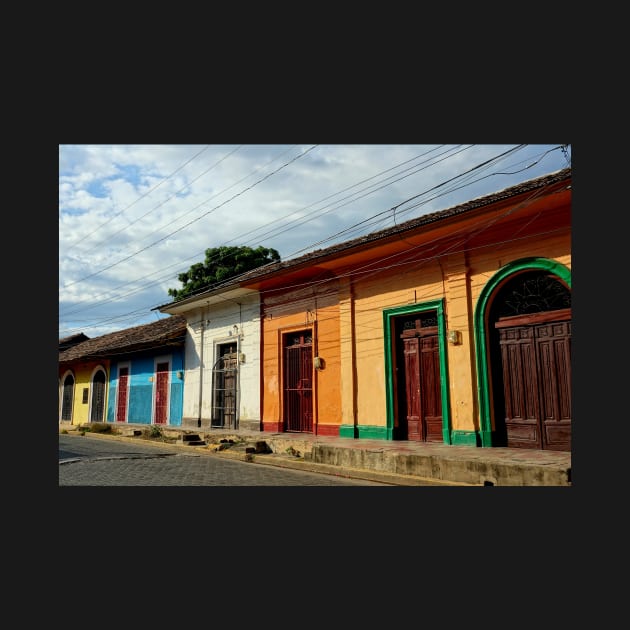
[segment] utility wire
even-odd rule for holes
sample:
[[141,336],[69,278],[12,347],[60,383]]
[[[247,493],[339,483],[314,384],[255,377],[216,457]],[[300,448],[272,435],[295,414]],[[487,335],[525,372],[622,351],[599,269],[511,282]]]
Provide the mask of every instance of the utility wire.
[[169,197],[154,207],[119,230],[109,235],[105,238],[91,246],[94,248],[98,247],[109,241],[118,234],[128,229],[133,225],[153,212],[175,197],[204,175],[213,169],[229,157],[238,151],[244,145],[240,145],[217,161],[211,166],[174,193]]
[[267,179],[314,149],[319,145],[313,145],[305,151],[284,164],[274,171],[273,171],[239,193],[183,226],[141,249],[126,257],[102,269],[70,283],[66,284],[63,288],[67,288],[73,285],[100,274],[134,257],[140,253],[152,247],[188,227],[202,218],[238,197]]
[[210,145],[207,145],[206,147],[193,156],[169,175],[159,182],[149,190],[123,209],[110,217],[110,218],[90,232],[79,239],[69,246],[67,250],[70,250],[81,242],[83,241],[109,223],[115,218],[149,195],[161,185],[182,169],[188,164],[208,149]]
[[210,197],[191,209],[185,212],[171,221],[161,226],[143,238],[145,239],[169,226],[196,209],[204,205],[215,198],[226,192],[238,184],[247,179],[270,164],[277,160],[284,155],[292,150],[297,145],[294,145],[279,155],[280,156],[275,157],[260,167],[249,173],[249,174],[220,191]]
[[[355,184],[322,199],[309,205],[301,209],[303,210],[318,204],[331,198],[335,197],[344,192],[351,189],[351,188],[355,188],[359,185],[368,181],[374,179],[380,175],[391,171],[417,159],[424,156],[437,150],[442,147],[438,147],[436,148],[405,161],[391,168],[381,172],[369,178],[360,181]],[[398,177],[397,176],[415,167],[411,167],[402,171],[401,171],[395,175],[392,175],[382,180],[376,184],[367,187],[357,192],[361,192],[370,188],[377,185],[382,182],[392,178],[397,177],[398,178],[386,185],[381,186],[378,188],[370,192],[355,198],[353,201],[355,201],[368,195],[378,191],[387,186],[397,182],[404,178],[410,176]],[[282,229],[274,229],[262,234],[257,237],[259,239],[267,235],[272,235],[276,236],[285,232],[292,228],[286,227],[291,224],[299,220],[299,226],[313,219],[309,219],[305,220],[303,215],[283,226],[282,225]],[[266,227],[283,219],[293,215],[301,211],[295,211],[284,217],[275,220],[258,228],[249,231],[242,234],[238,238],[242,241],[242,237],[248,235]],[[128,293],[124,294],[125,295],[130,295],[139,291],[147,287],[146,281],[147,277],[145,277],[130,281],[124,284],[110,290],[110,291],[115,291],[123,287],[128,284],[141,280],[144,284],[142,288],[135,290],[133,290]],[[95,303],[93,302],[94,297],[93,296],[90,298],[86,298],[85,301],[89,300],[91,301],[91,305],[85,308],[80,308],[64,312],[64,316],[67,316],[75,312],[92,308],[104,302],[105,300]],[[320,214],[326,214],[331,211],[352,203],[352,201],[347,202],[347,203],[335,206],[328,211]],[[186,260],[190,260],[195,259],[203,255],[205,252],[199,252],[199,253],[186,259]],[[227,244],[236,240],[236,236],[235,238],[224,242],[223,245],[227,245]],[[253,238],[248,241],[245,241],[245,245],[255,242]],[[409,175],[419,172],[420,170],[424,170],[424,168],[415,170]],[[159,283],[159,279],[149,285],[150,286]],[[331,204],[319,209],[319,212],[325,208],[330,206]],[[180,261],[169,266],[179,265]],[[446,152],[450,152],[455,150],[451,148]],[[353,195],[349,195],[351,196],[346,197],[341,200],[347,199]],[[434,165],[437,162],[433,162],[430,166]],[[155,273],[160,273],[161,270]],[[457,151],[458,154],[461,151]],[[439,155],[444,155],[443,153]],[[425,161],[423,164],[427,163]],[[150,275],[155,275],[154,273]],[[441,162],[442,160],[438,160]],[[125,296],[118,296],[123,297]],[[166,277],[163,278],[166,279]]]
[[[474,168],[467,172],[460,175],[463,177],[465,176],[470,177],[470,172],[477,170]],[[146,287],[146,284],[144,287],[132,291],[125,295],[129,295],[135,293],[136,293]],[[488,163],[489,161],[477,166],[480,168],[487,168]],[[91,305],[83,309],[78,309],[79,310],[87,310],[94,307],[99,304],[93,306]],[[66,317],[72,313],[77,311],[77,309],[73,310],[75,311],[71,311],[65,314]],[[198,293],[204,292],[208,288],[203,288]],[[416,195],[411,198],[416,198],[420,195]],[[452,178],[454,180],[458,178]],[[497,157],[495,155],[495,160]],[[440,195],[436,195],[436,197],[438,196]],[[401,204],[397,204],[400,206]],[[482,179],[484,178],[479,178]],[[441,193],[444,194],[446,193]],[[401,202],[404,203],[406,202]],[[118,296],[121,297],[123,296]]]
[[[489,160],[485,162],[472,169],[470,169],[464,173],[459,175],[458,177],[451,178],[450,180],[446,180],[448,181],[442,183],[443,186],[445,183],[453,181],[459,178],[462,178],[466,176],[470,176],[469,174],[472,172],[482,168],[483,166],[488,164],[491,160]],[[424,193],[421,193],[419,194],[409,198],[398,204],[394,207],[398,208],[409,201],[410,200],[415,199],[419,197]],[[133,293],[137,293],[138,291],[146,288],[146,283],[142,288],[135,290],[132,291],[125,295],[129,295]],[[341,193],[337,193],[334,195],[332,195],[323,199],[324,200],[319,200],[321,201],[325,200],[331,197],[333,197]],[[346,232],[351,229],[357,225],[361,225],[359,224],[355,224],[355,226],[351,226],[351,228],[345,228],[347,229],[343,231]],[[76,312],[76,308],[74,311],[71,311],[64,316],[67,316],[71,314],[71,313]],[[91,305],[82,310],[86,310],[89,309],[93,307],[92,305]],[[379,215],[375,215],[367,220],[374,220],[374,216],[376,216],[377,217]],[[509,151],[505,153],[510,153],[510,151],[514,151],[517,149],[512,149]],[[494,160],[499,159],[497,158],[501,156],[495,156]],[[159,280],[153,283],[151,284],[155,284],[159,283]],[[361,180],[363,181],[358,183],[361,183],[368,181],[366,180]],[[348,190],[348,188],[347,188],[342,191],[339,192],[345,192],[343,191]],[[506,171],[501,171],[500,173],[506,173]],[[303,251],[305,250],[300,250],[297,252],[294,253],[299,253],[299,251]],[[334,236],[329,238],[333,238],[337,235],[332,235]],[[367,178],[369,179],[373,179],[373,177],[371,178]],[[365,223],[365,221],[360,222],[363,223]],[[267,177],[271,175],[270,173]],[[429,192],[431,190],[433,189],[429,189]],[[405,164],[405,162],[401,163],[404,164]],[[428,192],[428,191],[425,191],[425,193]],[[393,169],[389,169],[387,170],[391,170]],[[383,212],[387,212],[389,211],[385,211]],[[410,160],[406,161],[409,162],[409,161]],[[460,188],[464,186],[459,187]],[[146,280],[146,278],[143,279]],[[388,171],[383,171],[386,172]],[[512,171],[515,172],[517,171]],[[484,178],[479,178],[482,179]],[[446,193],[441,193],[444,194]],[[425,203],[427,202],[422,202]],[[378,213],[381,214],[383,213]],[[119,288],[121,287],[116,287]],[[299,155],[298,157],[300,157]],[[418,155],[417,157],[419,157]],[[297,159],[296,157],[295,159]],[[540,161],[539,159],[538,161]],[[523,170],[522,168],[521,170]],[[498,173],[500,172],[496,172]],[[376,177],[375,175],[374,177]],[[487,175],[486,177],[488,177]],[[477,179],[476,181],[478,181]],[[436,188],[435,186],[434,188]],[[318,201],[317,203],[319,203]],[[313,205],[312,203],[311,205]],[[329,240],[331,239],[327,239]],[[191,258],[193,258],[192,256]],[[178,262],[177,264],[179,264]],[[158,271],[157,273],[159,273]],[[123,284],[122,286],[124,286]],[[79,310],[81,310],[80,308]]]
[[[410,246],[407,251],[412,253],[404,259],[389,265],[382,265],[388,259],[399,259],[404,252],[398,252],[384,259],[382,258],[355,269],[351,272],[337,276],[336,281],[341,277],[363,275],[367,274],[376,275],[380,272],[398,266],[413,263],[425,263],[443,256],[445,252],[441,251],[439,255],[419,259],[413,252],[418,249],[426,253],[431,242]],[[462,245],[470,238],[471,234],[476,235],[490,227],[500,218],[507,216],[525,207],[532,201],[543,194],[546,188],[534,192],[527,198],[514,207],[509,208],[497,218],[491,219],[476,227],[472,232],[466,229],[466,240],[456,240],[457,232],[453,233],[450,238],[453,242],[447,249],[447,253],[455,253],[455,246]],[[310,281],[303,284],[297,284],[283,287],[283,290],[291,290],[306,286],[313,287],[333,281],[328,278],[321,281]],[[511,239],[492,244],[498,245],[520,239],[515,237]],[[531,234],[521,238],[532,238]],[[375,262],[379,263],[379,267],[374,267]],[[270,291],[260,291],[261,295]],[[105,320],[100,323],[104,323],[111,320]],[[460,252],[465,250],[460,248]]]

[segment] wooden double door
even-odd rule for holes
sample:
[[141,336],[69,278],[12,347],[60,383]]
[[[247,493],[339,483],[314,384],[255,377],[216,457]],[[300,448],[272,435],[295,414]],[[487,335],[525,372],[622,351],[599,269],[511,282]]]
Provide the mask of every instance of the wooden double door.
[[396,371],[397,377],[398,407],[398,436],[402,439],[430,442],[443,442],[443,424],[441,396],[441,385],[439,361],[438,327],[433,325],[421,325],[428,322],[417,319],[412,326],[405,327],[398,334],[398,346]]
[[571,447],[571,315],[570,308],[546,313],[500,318],[495,324],[499,337],[505,416],[498,423],[499,433],[504,432],[507,447],[558,450],[569,451]]

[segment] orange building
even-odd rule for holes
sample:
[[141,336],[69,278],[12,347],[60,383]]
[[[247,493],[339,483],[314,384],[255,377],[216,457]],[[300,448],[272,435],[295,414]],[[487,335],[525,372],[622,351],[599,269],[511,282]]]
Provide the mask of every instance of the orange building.
[[241,286],[261,292],[261,423],[263,431],[290,431],[363,438],[413,440],[459,445],[571,450],[571,172],[569,168],[439,212],[424,215],[399,225],[244,274],[237,282]]

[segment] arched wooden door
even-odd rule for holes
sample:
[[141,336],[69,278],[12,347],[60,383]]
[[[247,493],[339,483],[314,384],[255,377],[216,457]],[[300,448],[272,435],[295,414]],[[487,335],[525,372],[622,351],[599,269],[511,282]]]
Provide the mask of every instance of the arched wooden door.
[[62,403],[61,420],[65,422],[72,422],[72,413],[75,381],[72,374],[67,374],[63,382]]
[[509,447],[570,451],[571,447],[571,297],[569,289],[556,278],[542,270],[520,274],[508,281],[499,291],[491,312],[493,323],[494,364],[493,371],[495,420],[498,439]]
[[105,372],[100,369],[94,374],[92,381],[91,390],[92,391],[90,410],[90,422],[101,422],[104,420],[105,406]]

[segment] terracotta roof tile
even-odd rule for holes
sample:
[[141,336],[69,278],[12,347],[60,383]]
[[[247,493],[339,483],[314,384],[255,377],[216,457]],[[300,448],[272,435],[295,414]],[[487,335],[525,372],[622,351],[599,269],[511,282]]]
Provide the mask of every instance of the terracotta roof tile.
[[59,339],[59,351],[66,349],[79,343],[85,341],[90,338],[83,333],[78,333],[73,335],[62,338]]
[[420,216],[397,225],[367,234],[357,238],[336,244],[324,249],[315,250],[302,256],[284,261],[275,262],[252,270],[233,280],[240,282],[261,276],[285,268],[294,267],[311,260],[330,256],[339,252],[372,242],[461,214],[550,185],[571,177],[571,168],[566,168],[551,174],[532,179],[494,193],[468,201],[453,207]]
[[145,350],[166,345],[183,345],[186,331],[186,320],[183,316],[177,315],[164,318],[158,321],[126,329],[89,339],[59,352],[59,362],[75,361],[80,359],[85,360],[93,358],[105,358],[131,352]]
[[[265,277],[281,270],[296,267],[315,260],[329,257],[341,252],[373,242],[410,230],[458,215],[553,184],[571,178],[571,167],[526,181],[494,193],[468,201],[453,207],[420,216],[392,227],[373,232],[357,238],[336,244],[326,248],[313,251],[296,258],[267,264],[230,279],[225,282],[214,285],[194,296],[199,297],[205,294],[240,285],[254,279]],[[171,302],[160,306],[156,310],[175,303]]]

